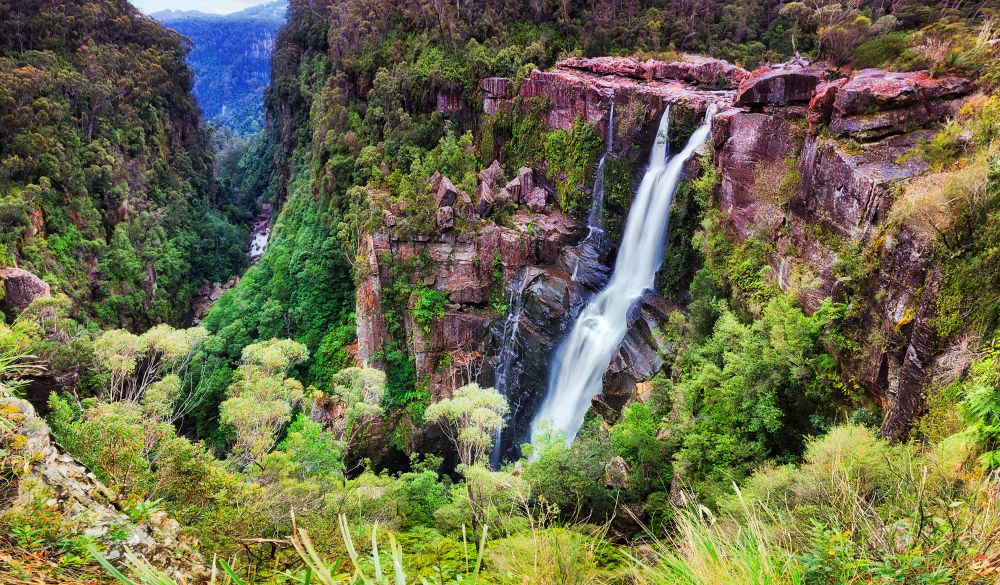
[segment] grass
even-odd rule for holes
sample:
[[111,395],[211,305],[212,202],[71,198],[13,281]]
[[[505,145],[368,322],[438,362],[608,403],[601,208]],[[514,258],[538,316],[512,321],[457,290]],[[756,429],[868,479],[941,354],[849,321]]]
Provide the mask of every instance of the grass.
[[720,523],[710,511],[702,506],[692,505],[677,512],[675,532],[671,538],[654,540],[651,558],[632,557],[634,580],[641,584],[710,585],[789,585],[803,583],[803,571],[781,540],[781,536],[756,512],[747,506],[737,487],[737,496],[744,507],[744,522],[738,525]]

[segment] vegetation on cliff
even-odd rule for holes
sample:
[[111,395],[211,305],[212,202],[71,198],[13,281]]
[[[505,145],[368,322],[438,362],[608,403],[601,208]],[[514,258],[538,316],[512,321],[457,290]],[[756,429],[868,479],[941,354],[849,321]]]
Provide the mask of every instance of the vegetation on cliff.
[[225,279],[243,267],[245,233],[223,209],[227,202],[211,179],[212,155],[190,92],[192,76],[184,64],[185,48],[180,38],[144,17],[124,1],[107,1],[56,6],[45,2],[6,2],[0,5],[0,116],[0,166],[0,263],[31,269],[72,300],[74,314],[85,321],[140,330],[162,321],[179,323],[186,318],[193,295],[202,283]]
[[[416,371],[404,323],[429,331],[451,301],[421,278],[436,268],[428,257],[384,258],[391,277],[380,306],[388,334],[374,368],[354,364],[356,285],[366,277],[358,243],[390,212],[400,233],[421,236],[436,230],[430,178],[438,172],[473,193],[477,174],[497,157],[508,172],[531,165],[553,183],[561,212],[585,215],[584,184],[604,144],[596,126],[577,120],[570,131],[544,128],[540,102],[481,119],[473,94],[480,78],[501,75],[519,83],[531,67],[548,67],[559,55],[704,51],[751,66],[802,51],[838,63],[981,73],[982,88],[995,90],[997,61],[984,51],[979,21],[991,6],[959,2],[658,2],[389,2],[385,0],[294,0],[276,48],[267,105],[271,128],[220,163],[214,179],[207,137],[197,122],[181,40],[114,0],[25,8],[0,1],[0,116],[1,262],[29,267],[51,283],[57,292],[0,321],[0,393],[11,393],[18,378],[61,380],[69,372],[80,382],[50,394],[47,421],[56,440],[109,488],[134,526],[167,511],[235,583],[455,582],[516,583],[990,583],[1000,570],[995,475],[1000,460],[997,351],[997,203],[1000,199],[997,96],[978,97],[937,135],[905,156],[925,160],[935,174],[908,184],[889,214],[891,227],[906,226],[925,239],[941,277],[934,327],[950,348],[951,374],[929,382],[930,410],[914,427],[913,442],[891,442],[878,434],[879,408],[839,368],[858,348],[862,277],[875,253],[844,246],[836,269],[845,293],[810,310],[771,276],[774,246],[765,236],[739,241],[719,205],[720,174],[706,157],[700,178],[682,186],[660,289],[678,304],[656,334],[669,341],[665,368],[620,413],[604,405],[593,409],[574,443],[548,435],[526,447],[525,459],[491,470],[487,458],[510,405],[494,390],[469,383],[435,402]],[[52,513],[45,492],[24,489],[19,480],[36,462],[24,442],[22,414],[0,406],[0,581],[43,572],[50,581],[101,578],[86,548],[122,538],[120,530],[83,536],[84,521]],[[280,206],[267,251],[213,307],[198,327],[183,328],[191,296],[200,283],[225,280],[244,264],[242,222],[258,198]],[[613,218],[628,209],[634,151],[609,166],[608,205]],[[136,582],[167,584],[143,559],[111,559]],[[399,461],[387,456],[393,447],[414,445],[418,430],[430,447]],[[29,506],[4,509],[21,492],[35,494]],[[508,309],[494,294],[485,310]]]

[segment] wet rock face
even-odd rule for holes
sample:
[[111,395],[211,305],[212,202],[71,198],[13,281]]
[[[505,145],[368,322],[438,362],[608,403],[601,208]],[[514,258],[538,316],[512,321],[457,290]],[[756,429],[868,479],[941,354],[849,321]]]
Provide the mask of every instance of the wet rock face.
[[[580,304],[580,292],[564,274],[556,270],[539,267],[528,267],[522,281],[522,310],[517,324],[518,330],[514,346],[515,356],[508,377],[506,392],[510,410],[507,426],[503,429],[499,442],[501,459],[515,458],[519,453],[519,446],[529,439],[533,416],[544,396],[548,381],[550,361],[574,314],[574,308]],[[502,335],[503,319],[494,324],[493,339],[490,355],[497,356]],[[498,358],[487,360],[484,382],[493,386]]]
[[[33,454],[33,463],[17,480],[15,497],[10,501],[0,503],[13,507],[26,506],[30,500],[40,495],[39,488],[51,491],[52,502],[67,520],[81,523],[81,533],[94,538],[104,550],[106,557],[113,563],[122,562],[126,548],[145,558],[180,585],[200,585],[209,583],[210,574],[197,548],[197,540],[180,534],[180,524],[161,511],[154,512],[142,524],[134,525],[122,510],[122,502],[87,469],[56,446],[47,427],[28,402],[15,398],[0,396],[0,406],[15,407],[24,416],[15,431],[26,438],[25,450]],[[123,539],[111,534],[124,529],[127,536]]]
[[661,371],[665,364],[664,356],[670,351],[670,345],[658,335],[659,328],[667,322],[670,314],[676,308],[654,291],[646,291],[639,303],[629,312],[627,333],[621,344],[613,355],[608,369],[604,376],[602,402],[618,412],[632,399],[637,395],[637,388],[639,384],[651,379]]
[[0,310],[10,316],[25,309],[36,299],[51,296],[50,286],[43,280],[29,271],[18,268],[1,268],[0,273],[0,287],[4,293],[0,300]]
[[[358,343],[357,361],[378,367],[380,353],[389,339],[384,316],[383,289],[395,278],[407,278],[410,285],[423,285],[447,294],[448,302],[442,317],[429,324],[414,323],[414,297],[401,313],[409,354],[415,357],[417,381],[427,381],[433,398],[448,397],[455,388],[476,379],[486,355],[489,323],[495,317],[490,301],[494,296],[507,294],[501,288],[525,267],[554,262],[561,250],[573,242],[580,230],[574,221],[548,205],[553,195],[536,179],[534,169],[524,168],[502,189],[503,174],[498,161],[479,173],[476,203],[447,177],[435,173],[429,185],[436,198],[436,231],[428,234],[401,234],[384,217],[381,229],[361,239],[358,255],[365,260],[358,273],[364,277],[357,288],[356,308]],[[500,204],[517,204],[502,226],[487,218],[489,207]],[[423,266],[408,274],[391,273],[390,266],[414,263]]]

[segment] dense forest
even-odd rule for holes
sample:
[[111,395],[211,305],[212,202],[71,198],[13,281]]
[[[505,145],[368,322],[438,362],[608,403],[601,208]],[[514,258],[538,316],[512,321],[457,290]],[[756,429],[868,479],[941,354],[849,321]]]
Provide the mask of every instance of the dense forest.
[[[0,583],[231,583],[986,584],[1000,581],[1000,358],[995,344],[1000,317],[1000,4],[992,0],[622,1],[588,0],[292,0],[273,48],[260,128],[232,88],[264,78],[232,67],[247,40],[215,33],[216,46],[169,20],[196,45],[120,0],[0,0]],[[558,344],[613,271],[656,151],[675,156],[706,130],[668,196],[670,222],[655,281],[628,314],[628,333],[612,357],[577,434],[533,421]],[[273,213],[266,251],[249,266],[249,226],[265,204]],[[255,135],[237,148],[211,140],[209,121]],[[203,316],[192,307],[212,289],[219,291]]]
[[286,2],[276,2],[225,15],[217,15],[191,11],[163,11],[150,15],[168,27],[184,35],[192,44],[187,61],[195,76],[193,92],[205,120],[247,136],[259,133],[264,126],[263,93],[270,80],[270,54],[278,30],[284,22]]

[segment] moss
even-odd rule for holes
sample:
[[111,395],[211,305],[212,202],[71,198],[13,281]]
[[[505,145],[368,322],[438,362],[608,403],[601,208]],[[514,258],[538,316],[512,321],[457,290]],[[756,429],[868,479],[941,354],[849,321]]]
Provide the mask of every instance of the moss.
[[569,215],[580,216],[589,209],[589,200],[585,187],[591,181],[597,160],[604,147],[604,142],[596,125],[577,119],[571,132],[557,130],[545,133],[545,164],[547,177],[555,183],[557,199],[561,210]]
[[700,258],[694,246],[694,234],[702,224],[706,207],[711,204],[719,178],[719,173],[709,157],[700,158],[702,173],[696,180],[681,182],[674,197],[671,208],[665,255],[658,278],[658,288],[665,298],[675,298],[688,287],[694,274],[700,266]]
[[620,240],[624,223],[632,200],[634,175],[633,168],[627,159],[611,156],[605,160],[605,227],[609,237],[616,241]]

